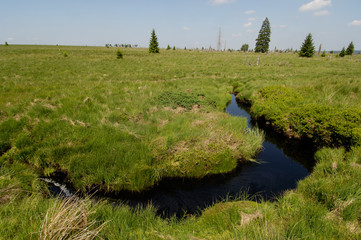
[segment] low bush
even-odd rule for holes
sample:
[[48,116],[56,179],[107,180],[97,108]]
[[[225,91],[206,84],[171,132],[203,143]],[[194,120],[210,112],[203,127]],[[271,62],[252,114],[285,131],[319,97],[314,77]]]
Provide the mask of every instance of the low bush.
[[300,93],[296,90],[291,88],[276,86],[272,86],[262,89],[253,100],[253,105],[251,111],[256,118],[264,118],[272,123],[274,128],[290,137],[311,139],[316,143],[320,145],[339,146],[361,145],[361,131],[359,126],[361,125],[361,110],[357,108],[346,108],[342,109],[330,106],[320,105],[305,103]]

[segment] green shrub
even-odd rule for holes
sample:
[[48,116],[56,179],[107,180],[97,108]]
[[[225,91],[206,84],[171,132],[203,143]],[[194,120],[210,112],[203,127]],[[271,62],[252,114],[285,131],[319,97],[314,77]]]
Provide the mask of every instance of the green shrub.
[[63,52],[63,57],[68,57],[68,55],[66,51]]
[[346,51],[344,46],[343,48],[339,54],[340,57],[344,57],[346,55]]
[[123,53],[119,50],[118,49],[116,53],[117,59],[122,59],[123,57]]
[[306,138],[311,139],[316,143],[322,145],[349,146],[361,144],[361,133],[360,129],[361,121],[361,110],[356,108],[348,109],[342,109],[325,105],[313,104],[304,104],[302,96],[295,89],[277,86],[270,86],[261,90],[259,95],[255,99],[251,110],[253,115],[257,118],[262,117],[271,122],[274,128],[279,131],[286,133],[289,137]]

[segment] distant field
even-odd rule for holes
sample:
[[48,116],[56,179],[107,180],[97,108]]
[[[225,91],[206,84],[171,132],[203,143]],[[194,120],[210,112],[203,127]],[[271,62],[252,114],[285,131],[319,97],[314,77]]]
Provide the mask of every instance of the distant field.
[[[96,221],[89,229],[106,239],[355,239],[361,239],[361,55],[342,58],[329,54],[325,57],[300,58],[294,53],[279,53],[261,54],[233,52],[211,52],[176,50],[162,50],[160,54],[152,55],[145,49],[121,49],[124,55],[123,59],[116,59],[116,48],[52,46],[17,46],[0,47],[0,235],[6,239],[18,238],[23,239],[36,238],[50,232],[67,220],[74,210],[79,218],[70,224],[71,234]],[[291,138],[307,138],[321,148],[316,154],[316,166],[311,176],[300,182],[297,189],[286,193],[275,202],[253,203],[242,199],[215,204],[204,211],[201,216],[190,216],[185,219],[160,219],[152,207],[141,210],[134,210],[122,205],[115,207],[106,201],[96,202],[84,200],[65,203],[69,208],[59,205],[63,201],[50,198],[44,182],[38,178],[62,172],[77,189],[84,192],[93,187],[105,191],[131,190],[138,191],[151,187],[165,177],[188,177],[201,178],[208,175],[228,172],[235,168],[238,162],[250,160],[262,148],[263,132],[245,130],[247,121],[223,113],[233,91],[239,98],[251,102],[253,116],[270,122],[275,129]],[[59,218],[65,220],[56,223]]]

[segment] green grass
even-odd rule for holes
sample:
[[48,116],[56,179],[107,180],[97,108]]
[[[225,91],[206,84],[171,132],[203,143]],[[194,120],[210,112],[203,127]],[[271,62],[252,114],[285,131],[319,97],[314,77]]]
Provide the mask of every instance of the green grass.
[[[359,129],[361,102],[361,56],[337,58],[333,55],[308,59],[299,58],[296,54],[274,54],[262,55],[234,52],[163,51],[157,56],[148,54],[146,49],[122,49],[123,60],[116,59],[116,50],[111,48],[48,46],[0,46],[0,154],[0,239],[38,239],[44,232],[51,216],[57,216],[61,200],[50,198],[44,182],[38,179],[40,175],[48,175],[60,170],[69,172],[69,178],[79,190],[95,185],[106,191],[126,189],[137,191],[151,186],[164,177],[176,176],[201,178],[207,175],[231,171],[240,160],[250,160],[259,149],[263,138],[262,133],[245,131],[247,121],[222,113],[230,97],[229,92],[236,90],[239,98],[251,101],[254,116],[267,119],[277,129],[292,137],[310,138],[319,146],[327,145],[315,154],[316,164],[312,175],[299,182],[297,189],[287,192],[275,202],[250,202],[244,197],[215,204],[204,210],[200,216],[189,216],[183,219],[161,219],[153,207],[135,210],[123,205],[115,206],[105,201],[85,204],[79,228],[97,231],[101,227],[99,237],[106,239],[361,239],[361,153]],[[69,213],[79,214],[80,203],[70,207]],[[260,65],[256,66],[257,56],[260,56]],[[95,222],[90,228],[85,224]],[[71,231],[74,237],[79,232]]]
[[[164,177],[203,177],[207,175],[228,172],[234,169],[240,160],[248,160],[261,148],[262,133],[243,131],[247,124],[235,120],[222,112],[229,98],[232,87],[224,82],[228,78],[216,68],[212,69],[214,64],[222,64],[217,54],[172,52],[158,56],[151,55],[141,49],[124,50],[124,59],[120,61],[114,58],[115,49],[87,47],[12,46],[2,49],[1,64],[2,68],[1,101],[1,118],[0,127],[2,152],[9,151],[2,157],[8,162],[21,162],[35,168],[43,175],[50,175],[57,171],[68,172],[69,180],[78,189],[83,191],[98,185],[100,190],[111,191],[127,190],[138,191],[151,187]],[[201,58],[210,56],[208,62],[200,62]],[[65,50],[68,54],[67,59],[61,55]]]

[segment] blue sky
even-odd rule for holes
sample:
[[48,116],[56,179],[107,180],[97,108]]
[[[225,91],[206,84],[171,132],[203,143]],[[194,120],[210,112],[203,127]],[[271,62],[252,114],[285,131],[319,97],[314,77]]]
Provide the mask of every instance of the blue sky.
[[138,44],[144,47],[148,47],[151,30],[155,28],[161,48],[169,45],[181,48],[212,47],[217,47],[218,32],[221,27],[223,48],[239,49],[243,43],[248,43],[252,49],[265,16],[270,20],[272,31],[270,48],[284,49],[289,48],[299,49],[304,39],[308,33],[312,33],[316,49],[321,43],[325,50],[339,50],[353,41],[356,49],[361,49],[361,0],[181,0],[53,0],[0,0],[0,43],[19,44],[50,44],[73,45],[97,45],[102,46],[106,43],[121,43]]

